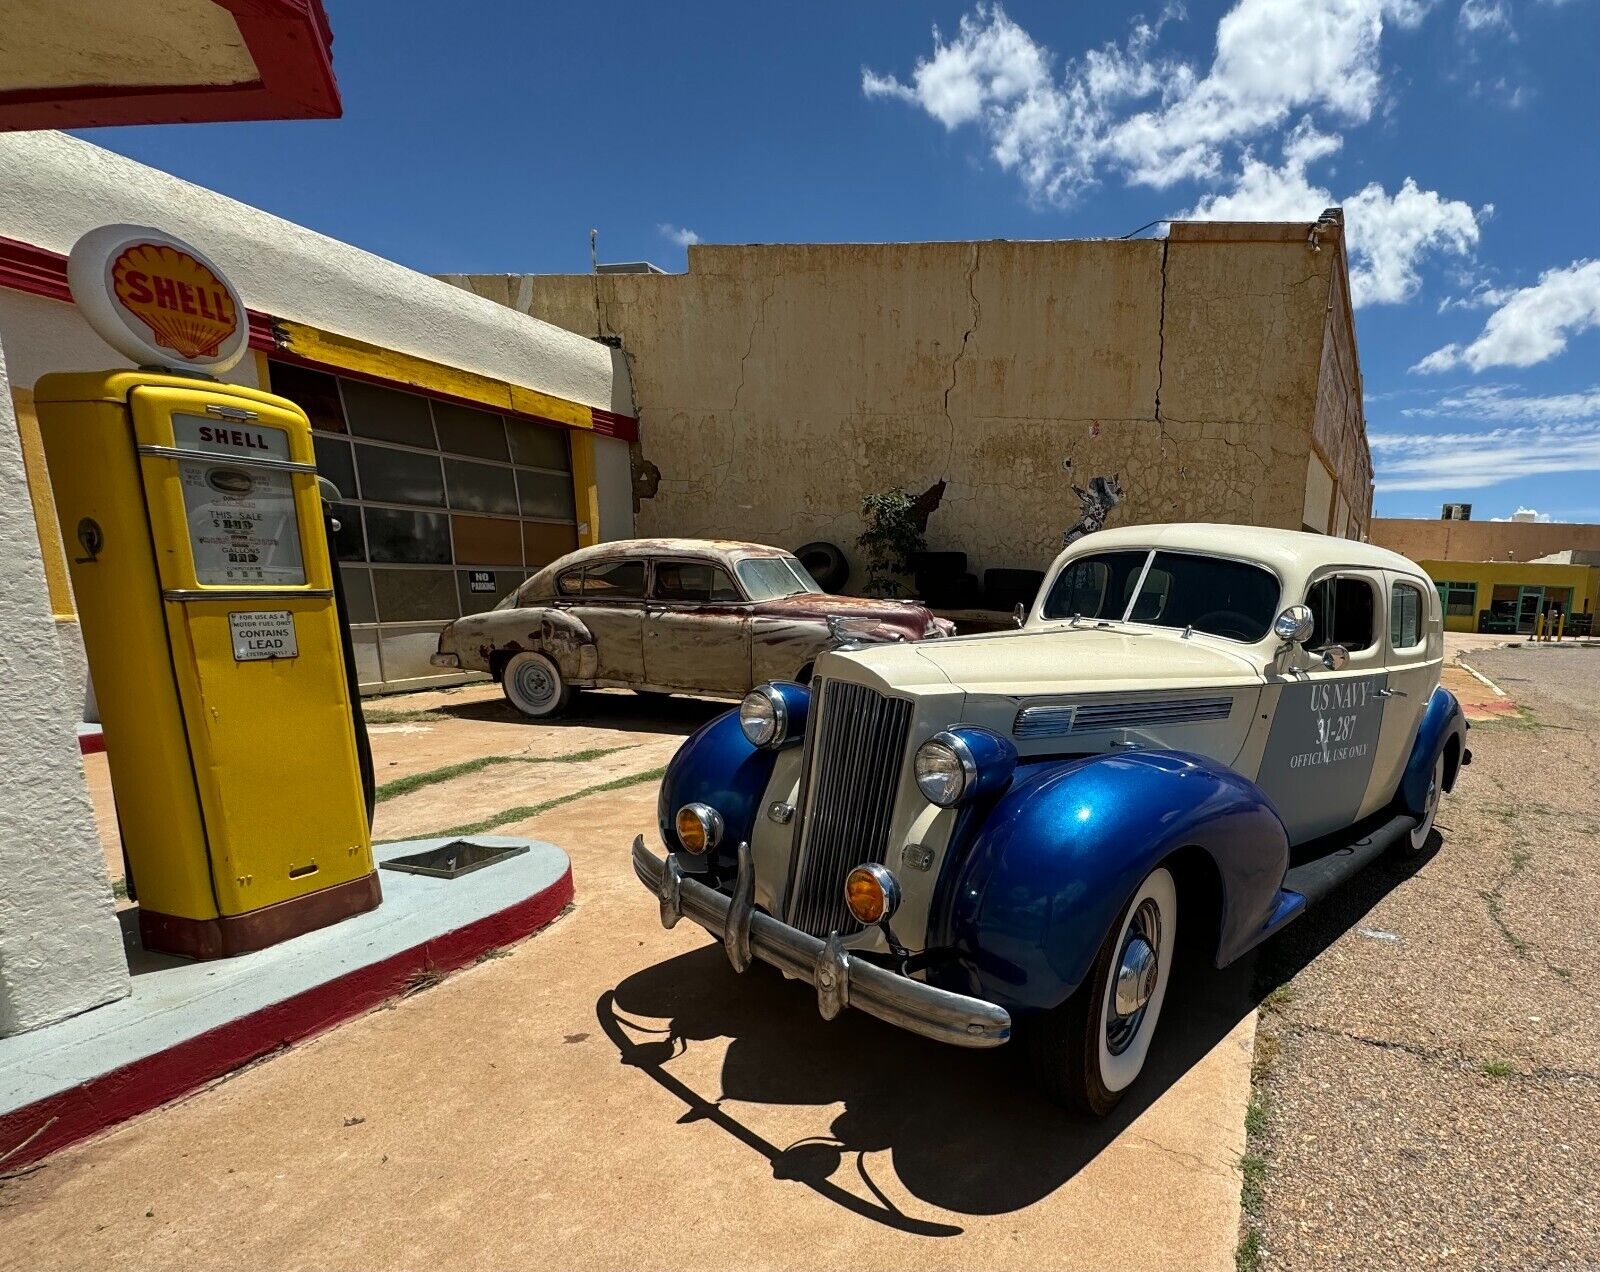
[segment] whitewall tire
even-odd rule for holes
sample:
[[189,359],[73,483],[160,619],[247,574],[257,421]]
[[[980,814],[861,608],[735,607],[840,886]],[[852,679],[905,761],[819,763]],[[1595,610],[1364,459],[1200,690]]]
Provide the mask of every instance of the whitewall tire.
[[1036,1078],[1045,1092],[1060,1102],[1096,1116],[1108,1114],[1141,1074],[1158,1024],[1170,980],[1177,931],[1178,899],[1174,877],[1164,866],[1146,875],[1108,934],[1085,981],[1073,998],[1035,1024],[1030,1051]]
[[561,714],[570,702],[572,689],[564,680],[556,664],[543,654],[530,651],[516,653],[507,663],[502,674],[502,687],[508,701],[522,714],[535,719],[550,718]]
[[1428,843],[1442,796],[1445,766],[1444,753],[1442,749],[1434,764],[1424,802],[1422,819],[1408,834],[1407,846],[1411,855],[1420,854]]

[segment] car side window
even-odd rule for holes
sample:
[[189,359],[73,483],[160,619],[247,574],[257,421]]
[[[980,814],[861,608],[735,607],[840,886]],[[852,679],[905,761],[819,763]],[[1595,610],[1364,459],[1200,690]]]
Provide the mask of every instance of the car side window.
[[721,568],[706,562],[658,561],[656,565],[653,599],[680,602],[721,602],[742,600],[741,595],[727,572]]
[[[589,565],[583,569],[579,592],[573,593],[563,591],[562,595],[579,595],[588,600],[640,600],[644,599],[645,567],[642,561],[633,560]],[[563,575],[563,584],[574,575]]]
[[1377,598],[1375,590],[1368,580],[1356,577],[1335,576],[1320,580],[1308,591],[1306,603],[1313,613],[1314,629],[1308,648],[1315,651],[1333,644],[1341,645],[1353,653],[1371,648],[1377,640]]
[[1405,583],[1395,583],[1391,590],[1390,613],[1390,645],[1396,649],[1409,649],[1420,645],[1424,640],[1423,617],[1423,597],[1419,588]]
[[557,580],[557,594],[561,596],[577,596],[583,593],[583,572],[581,568],[563,573]]

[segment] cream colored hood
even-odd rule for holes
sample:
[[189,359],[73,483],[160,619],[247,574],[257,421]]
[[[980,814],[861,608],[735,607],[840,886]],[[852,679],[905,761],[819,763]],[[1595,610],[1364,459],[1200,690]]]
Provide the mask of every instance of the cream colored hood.
[[1186,638],[1176,631],[1127,625],[1114,628],[1071,627],[1064,624],[901,645],[874,647],[844,655],[893,687],[933,686],[941,680],[968,693],[1023,695],[1257,684],[1263,681],[1263,670],[1247,646],[1232,651],[1222,639],[1195,634]]

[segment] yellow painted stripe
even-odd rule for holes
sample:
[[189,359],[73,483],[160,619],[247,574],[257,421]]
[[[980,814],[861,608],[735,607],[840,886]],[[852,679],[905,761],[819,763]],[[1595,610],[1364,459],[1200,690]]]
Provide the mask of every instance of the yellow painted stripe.
[[26,479],[42,554],[47,587],[53,616],[57,622],[76,621],[75,604],[69,580],[63,540],[46,465],[42,438],[36,417],[32,390],[14,386],[12,393]]
[[322,365],[472,402],[493,409],[535,416],[585,430],[594,428],[593,413],[588,406],[412,355],[405,354],[298,323],[280,321],[275,324],[286,338],[286,352]]
[[572,476],[577,514],[579,547],[601,543],[599,505],[593,433],[586,432],[571,434]]

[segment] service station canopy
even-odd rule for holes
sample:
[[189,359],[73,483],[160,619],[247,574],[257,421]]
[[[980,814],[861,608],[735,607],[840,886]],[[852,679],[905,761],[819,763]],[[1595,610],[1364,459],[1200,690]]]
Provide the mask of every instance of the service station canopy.
[[342,110],[331,58],[332,33],[319,0],[41,0],[15,0],[5,6],[5,39],[0,45],[0,130],[57,129],[153,123],[337,117]]

